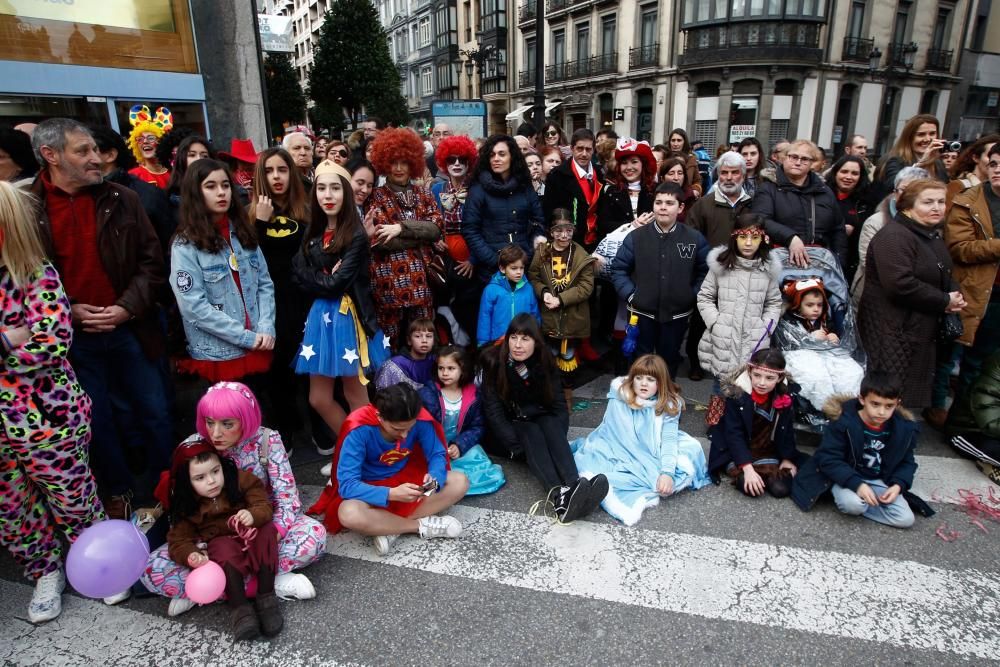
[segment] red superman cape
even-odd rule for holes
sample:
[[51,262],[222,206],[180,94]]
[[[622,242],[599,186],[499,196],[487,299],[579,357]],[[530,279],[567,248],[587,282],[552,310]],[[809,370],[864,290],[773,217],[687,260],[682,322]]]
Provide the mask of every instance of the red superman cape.
[[[362,426],[380,426],[375,406],[368,405],[354,411],[348,415],[340,430],[332,460],[332,467],[330,480],[317,501],[307,510],[307,514],[322,518],[329,534],[334,534],[343,529],[339,519],[338,511],[343,499],[340,495],[337,474],[340,453],[346,436],[355,429]],[[381,480],[363,480],[368,484],[375,486],[394,487],[404,483],[422,484],[427,471],[427,462],[419,442],[411,451],[406,465],[397,473]],[[410,516],[423,498],[411,503],[390,501],[387,510],[400,516]],[[433,446],[442,446],[445,439],[443,427],[422,407],[417,416],[417,421],[426,421],[431,423],[439,439]],[[450,462],[446,455],[446,467],[450,470]]]

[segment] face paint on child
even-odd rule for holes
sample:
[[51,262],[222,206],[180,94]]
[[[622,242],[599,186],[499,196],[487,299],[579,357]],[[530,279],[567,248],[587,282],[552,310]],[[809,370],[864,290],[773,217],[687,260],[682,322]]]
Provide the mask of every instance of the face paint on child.
[[762,368],[755,367],[750,369],[749,376],[753,391],[760,395],[764,395],[768,394],[774,390],[781,378],[780,373]]

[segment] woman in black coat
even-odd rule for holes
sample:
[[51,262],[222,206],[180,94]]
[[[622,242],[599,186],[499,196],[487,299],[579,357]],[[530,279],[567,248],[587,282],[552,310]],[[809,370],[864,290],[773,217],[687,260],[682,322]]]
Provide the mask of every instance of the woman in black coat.
[[952,261],[941,233],[945,211],[946,189],[944,183],[931,179],[920,179],[910,183],[897,199],[897,216],[874,236],[867,251],[865,287],[859,307],[859,332],[869,359],[869,368],[894,375],[904,383],[903,402],[910,408],[931,406],[931,392],[936,360],[936,340],[942,315],[961,311],[967,305],[951,276]]
[[535,245],[545,241],[545,228],[541,204],[535,191],[524,157],[513,138],[505,135],[493,135],[480,148],[478,164],[472,174],[468,194],[464,206],[461,232],[467,243],[477,274],[484,284],[498,269],[499,251],[511,244],[520,245],[531,258]]
[[819,245],[832,251],[844,267],[847,262],[847,235],[840,207],[833,193],[819,175],[810,170],[818,155],[818,149],[811,141],[797,140],[788,147],[781,165],[776,167],[775,181],[760,182],[751,206],[751,212],[765,216],[767,232],[774,244],[788,247],[790,260],[799,267],[809,265],[804,245]]
[[848,262],[842,267],[848,283],[851,284],[859,262],[858,243],[862,225],[875,209],[868,200],[870,182],[864,160],[858,156],[846,155],[835,162],[829,171],[826,180],[826,184],[834,194],[841,209],[848,241]]

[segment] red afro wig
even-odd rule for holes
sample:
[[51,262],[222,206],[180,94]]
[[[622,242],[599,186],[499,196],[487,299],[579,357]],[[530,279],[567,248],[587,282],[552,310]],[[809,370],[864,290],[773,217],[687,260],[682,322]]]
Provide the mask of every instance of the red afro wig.
[[475,166],[478,160],[478,151],[474,143],[469,137],[462,135],[457,135],[444,138],[440,143],[435,153],[435,162],[440,170],[447,171],[447,160],[452,157],[457,157],[464,158],[469,167],[470,173]]
[[410,178],[420,178],[426,169],[423,142],[413,130],[406,128],[388,128],[381,131],[374,140],[372,150],[372,163],[380,174],[384,175],[389,173],[394,162],[401,160],[407,162],[410,168]]

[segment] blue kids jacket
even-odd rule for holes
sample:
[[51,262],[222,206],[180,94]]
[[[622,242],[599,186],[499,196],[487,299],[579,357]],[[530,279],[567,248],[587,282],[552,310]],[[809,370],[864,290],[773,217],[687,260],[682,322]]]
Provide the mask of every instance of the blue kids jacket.
[[527,279],[523,276],[512,291],[510,282],[502,272],[498,271],[486,286],[481,300],[477,330],[477,342],[480,347],[503,336],[515,315],[522,313],[530,313],[541,324],[539,307],[531,285]]

